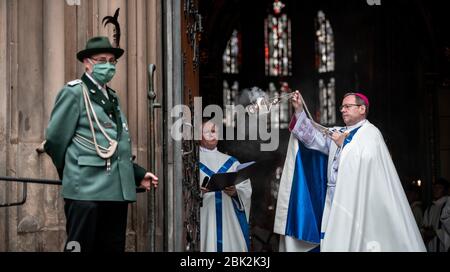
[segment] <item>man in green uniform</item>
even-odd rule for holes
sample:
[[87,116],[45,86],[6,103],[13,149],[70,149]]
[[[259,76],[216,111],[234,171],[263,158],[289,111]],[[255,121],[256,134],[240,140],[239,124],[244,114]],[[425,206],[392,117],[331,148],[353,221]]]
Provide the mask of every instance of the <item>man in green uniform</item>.
[[103,251],[112,251],[123,252],[125,248],[126,228],[128,204],[136,201],[136,186],[150,190],[152,185],[156,188],[158,184],[158,178],[133,162],[130,138],[127,121],[121,110],[117,94],[107,86],[115,74],[117,61],[124,53],[122,49],[112,47],[108,37],[94,37],[87,42],[86,48],[77,54],[77,59],[84,64],[86,72],[80,79],[67,83],[57,96],[46,133],[45,151],[50,155],[63,183],[62,192],[65,202],[67,240],[66,249],[69,244],[78,243],[82,252]]

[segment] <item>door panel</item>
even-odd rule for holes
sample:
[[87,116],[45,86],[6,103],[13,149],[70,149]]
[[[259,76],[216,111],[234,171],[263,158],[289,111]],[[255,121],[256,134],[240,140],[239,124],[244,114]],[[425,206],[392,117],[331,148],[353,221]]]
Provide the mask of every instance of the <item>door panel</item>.
[[[183,0],[181,6],[182,9],[181,14],[181,45],[183,60],[182,77],[183,99],[184,105],[188,106],[193,114],[194,111],[194,98],[199,96],[199,82],[198,67],[199,61],[198,57],[201,26],[201,17],[198,10],[198,0]],[[184,222],[183,239],[185,242],[185,251],[200,251],[200,246],[199,242],[200,236],[200,194],[197,162],[198,158],[198,144],[193,140],[183,140],[182,146],[183,150],[183,190],[184,210],[183,218]],[[188,126],[184,129],[192,129],[194,126]],[[193,125],[193,116],[192,114],[191,125]]]

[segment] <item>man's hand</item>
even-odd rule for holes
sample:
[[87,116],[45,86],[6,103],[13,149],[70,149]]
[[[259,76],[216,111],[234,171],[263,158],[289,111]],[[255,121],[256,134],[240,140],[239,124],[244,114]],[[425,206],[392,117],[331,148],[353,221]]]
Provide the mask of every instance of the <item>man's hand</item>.
[[292,100],[292,104],[294,108],[296,113],[299,113],[303,111],[303,106],[300,93],[297,89],[297,91],[295,91],[291,100]]
[[348,135],[350,133],[347,131],[343,133],[337,132],[333,132],[332,136],[332,140],[335,142],[337,146],[342,147],[344,141]]
[[436,233],[432,227],[424,227],[421,231],[422,236],[424,241],[426,244],[433,239],[436,235]]
[[140,184],[140,188],[142,188],[147,189],[145,190],[150,192],[152,184],[155,189],[158,187],[158,177],[153,174],[154,173],[147,172],[145,175],[144,179],[142,180]]
[[223,193],[225,193],[231,197],[235,196],[237,194],[236,187],[234,186],[228,186],[230,187],[225,187],[223,191],[225,192]]
[[201,192],[204,194],[210,192],[210,190],[208,190],[208,189],[204,187],[200,187]]

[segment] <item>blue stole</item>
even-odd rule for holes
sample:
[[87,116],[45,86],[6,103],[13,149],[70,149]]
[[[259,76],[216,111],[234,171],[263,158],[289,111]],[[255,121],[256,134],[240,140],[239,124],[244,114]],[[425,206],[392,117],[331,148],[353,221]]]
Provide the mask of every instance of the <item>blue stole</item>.
[[351,142],[353,138],[356,133],[362,126],[359,127],[351,131],[344,141],[343,147],[344,147]]
[[[223,252],[223,230],[222,199],[222,192],[218,190],[215,194],[216,213],[217,235],[217,252]],[[247,221],[245,213],[245,209],[240,209],[240,205],[236,204],[236,200],[234,197],[232,200],[234,209],[242,231],[246,241],[247,247],[249,249],[249,230]],[[226,173],[237,160],[231,156],[216,173],[219,173]],[[199,169],[209,177],[211,177],[215,172],[210,169],[205,165],[199,162]],[[239,203],[239,199],[237,196],[237,201]]]

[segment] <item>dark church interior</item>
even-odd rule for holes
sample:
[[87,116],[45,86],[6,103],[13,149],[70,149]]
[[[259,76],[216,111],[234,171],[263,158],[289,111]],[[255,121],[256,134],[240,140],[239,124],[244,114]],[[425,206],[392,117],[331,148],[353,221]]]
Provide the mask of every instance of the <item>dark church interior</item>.
[[[296,90],[300,90],[317,121],[328,126],[343,126],[339,108],[344,93],[359,91],[365,93],[371,101],[370,112],[368,118],[382,133],[404,187],[412,185],[420,186],[422,202],[431,203],[431,184],[439,177],[450,178],[450,28],[447,20],[448,16],[444,1],[406,0],[387,1],[357,0],[336,1],[324,0],[313,1],[275,0],[201,0],[199,6],[203,21],[203,30],[200,46],[200,94],[203,98],[203,104],[232,105],[239,104],[239,95],[255,86],[270,95]],[[276,237],[272,234],[276,187],[284,161],[289,135],[287,125],[292,115],[292,110],[288,102],[279,106],[279,116],[270,123],[280,128],[280,147],[274,152],[259,152],[259,141],[220,141],[219,150],[234,156],[242,162],[259,161],[261,169],[258,179],[252,180],[253,193],[250,219],[252,238],[252,251],[277,251]],[[273,49],[272,43],[278,42],[284,45]],[[279,60],[274,65],[272,58]],[[273,22],[279,24],[274,29]]]

